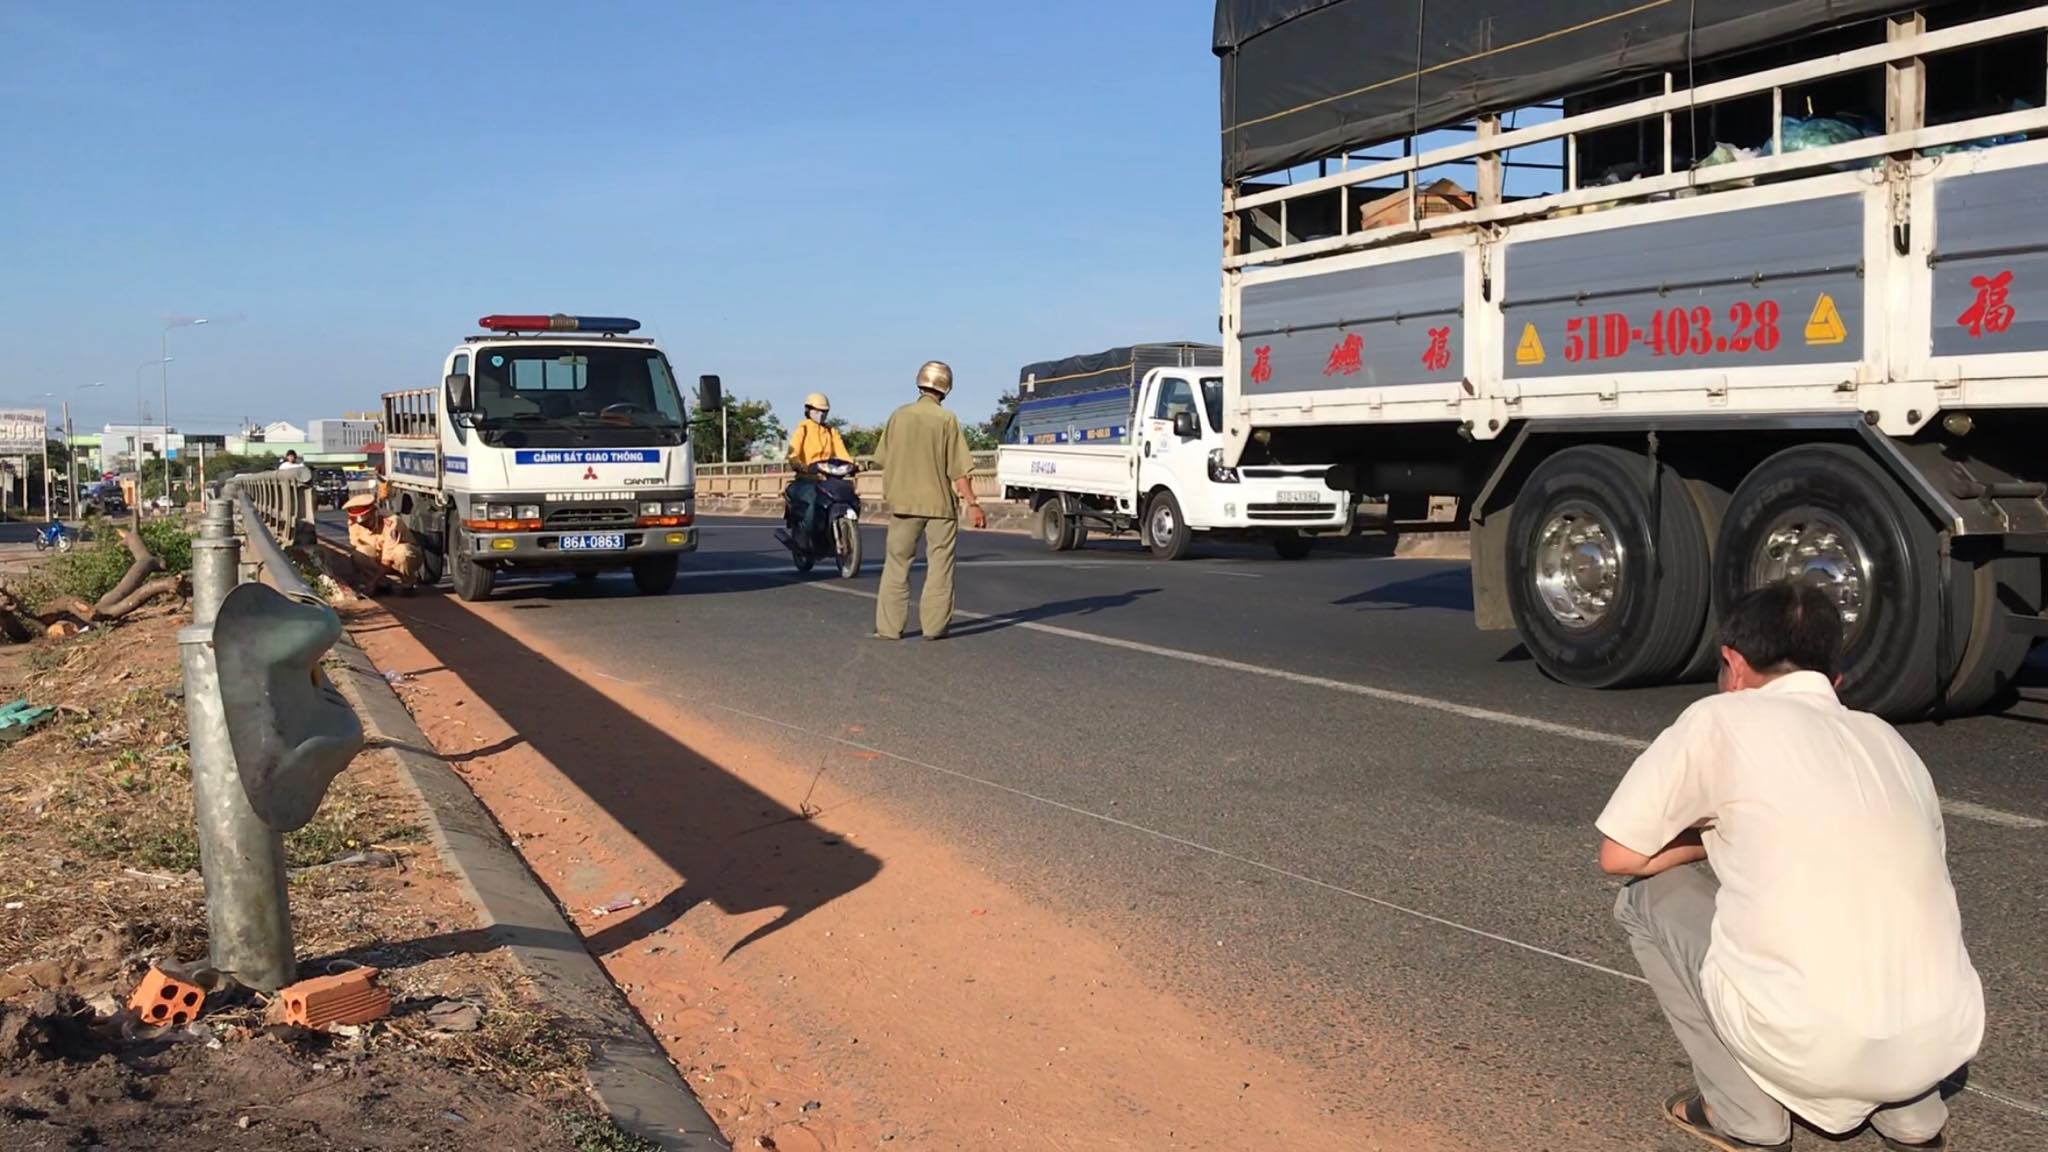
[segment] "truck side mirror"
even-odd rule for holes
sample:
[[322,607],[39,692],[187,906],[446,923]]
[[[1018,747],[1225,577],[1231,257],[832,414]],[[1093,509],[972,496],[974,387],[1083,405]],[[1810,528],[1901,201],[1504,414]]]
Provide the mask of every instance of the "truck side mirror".
[[699,376],[698,410],[702,412],[713,412],[721,409],[724,405],[721,381],[718,375],[708,374]]
[[1198,439],[1201,433],[1193,412],[1183,410],[1175,413],[1172,418],[1172,427],[1176,436],[1182,439]]
[[445,377],[444,383],[447,395],[447,404],[450,412],[467,412],[473,409],[472,380],[468,373],[454,373]]

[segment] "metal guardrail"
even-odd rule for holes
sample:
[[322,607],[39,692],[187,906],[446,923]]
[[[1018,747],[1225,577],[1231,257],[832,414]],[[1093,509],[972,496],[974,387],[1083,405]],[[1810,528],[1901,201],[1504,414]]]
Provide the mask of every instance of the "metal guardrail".
[[[782,459],[728,464],[697,464],[695,470],[697,491],[700,496],[719,497],[779,497],[794,475]],[[973,465],[970,478],[977,499],[995,499],[1001,497],[1001,487],[996,478],[996,453],[992,451],[971,453]],[[855,457],[861,471],[855,480],[857,493],[864,499],[881,499],[883,470],[874,456]]]
[[[229,979],[267,993],[291,981],[296,970],[288,897],[283,834],[309,823],[332,780],[363,746],[362,724],[319,669],[321,661],[342,630],[336,614],[309,589],[273,532],[298,542],[313,529],[311,471],[302,467],[232,478],[209,503],[193,551],[193,620],[179,634],[198,834],[209,927],[210,966]],[[257,563],[242,564],[244,538]]]

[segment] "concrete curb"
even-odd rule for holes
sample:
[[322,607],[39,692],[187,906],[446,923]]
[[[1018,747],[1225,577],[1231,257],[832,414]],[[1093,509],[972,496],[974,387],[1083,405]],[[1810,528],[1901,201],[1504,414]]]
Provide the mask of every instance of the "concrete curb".
[[484,920],[486,940],[509,951],[551,1003],[563,1011],[567,1022],[591,1047],[588,1082],[617,1127],[669,1152],[729,1152],[730,1148],[656,1040],[588,950],[485,807],[428,741],[407,709],[364,651],[345,635],[333,651],[340,664],[333,679],[361,716],[372,747],[390,751],[426,810],[434,843]]

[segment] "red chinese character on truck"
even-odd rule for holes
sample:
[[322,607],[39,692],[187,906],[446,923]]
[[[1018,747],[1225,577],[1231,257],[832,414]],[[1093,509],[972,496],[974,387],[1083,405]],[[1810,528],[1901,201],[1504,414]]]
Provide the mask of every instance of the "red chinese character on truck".
[[1272,370],[1270,362],[1271,345],[1257,347],[1254,351],[1256,361],[1250,371],[1250,378],[1254,383],[1263,384],[1269,382],[1272,376]]
[[1358,333],[1350,333],[1333,347],[1323,372],[1325,376],[1358,374],[1362,367],[1361,359],[1363,348],[1363,339]]
[[1980,338],[1987,332],[1997,334],[2007,332],[2016,317],[2016,311],[2008,302],[2008,294],[2014,275],[2010,269],[1991,277],[1976,276],[1971,279],[1971,287],[1977,291],[1977,296],[1970,307],[1957,318],[1957,323],[1967,328],[1972,338]]
[[1450,326],[1430,328],[1428,332],[1430,342],[1422,357],[1422,366],[1431,371],[1441,371],[1449,367],[1452,357],[1449,347]]

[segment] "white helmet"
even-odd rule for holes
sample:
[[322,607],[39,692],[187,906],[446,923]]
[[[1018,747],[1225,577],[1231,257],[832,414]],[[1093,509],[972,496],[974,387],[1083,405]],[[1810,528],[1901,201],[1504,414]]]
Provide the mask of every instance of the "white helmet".
[[815,409],[828,412],[831,406],[829,398],[821,392],[813,392],[805,397],[803,406],[807,409]]

